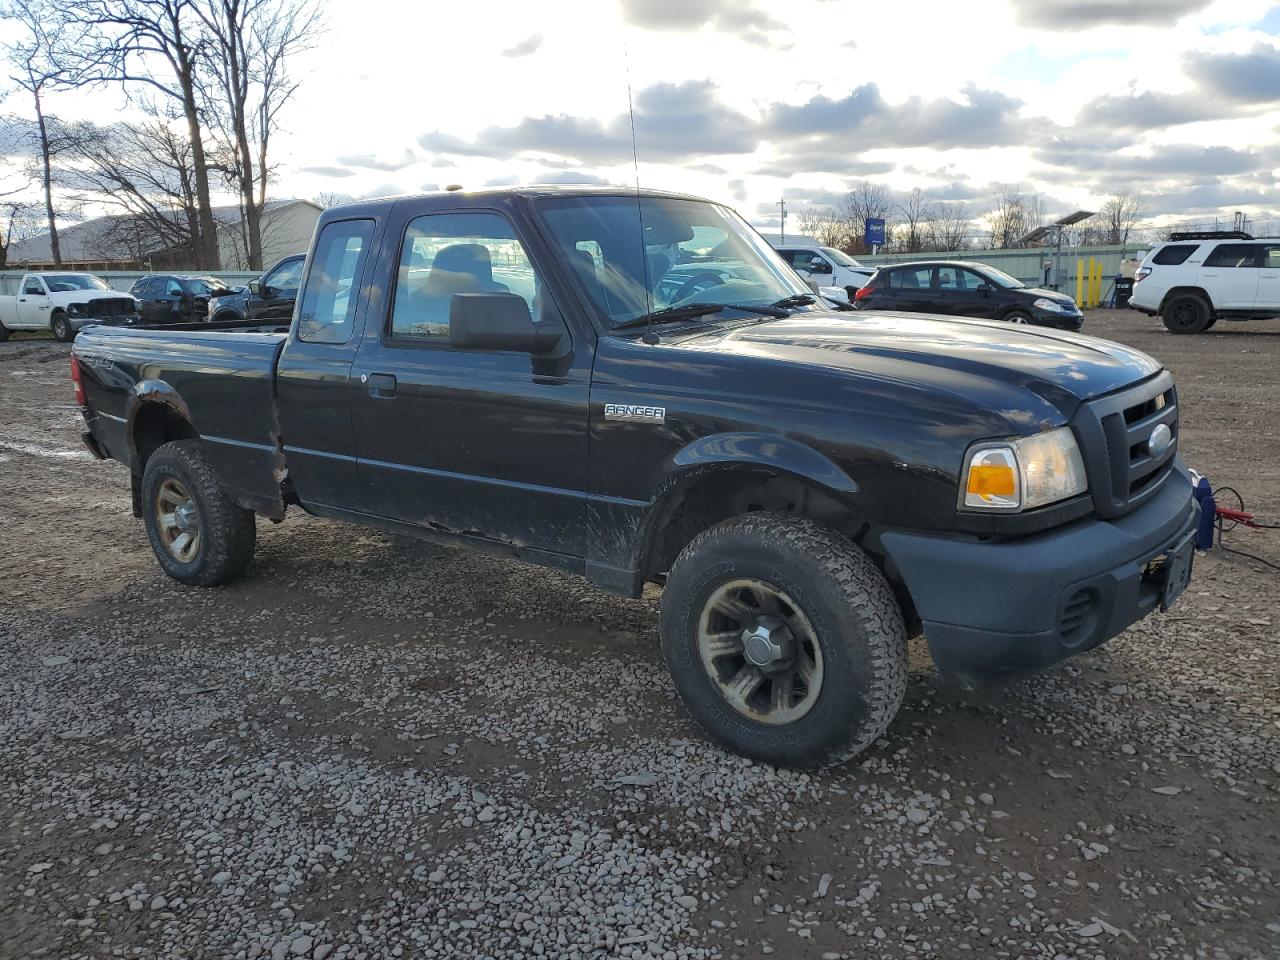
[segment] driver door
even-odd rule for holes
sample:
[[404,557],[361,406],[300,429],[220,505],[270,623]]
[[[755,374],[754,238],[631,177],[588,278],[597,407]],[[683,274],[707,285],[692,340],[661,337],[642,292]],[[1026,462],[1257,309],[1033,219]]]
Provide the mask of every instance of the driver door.
[[429,528],[574,557],[585,555],[590,350],[576,349],[563,368],[547,369],[526,352],[457,348],[450,341],[450,309],[454,294],[507,292],[525,298],[534,319],[558,311],[542,269],[509,219],[494,211],[428,212],[415,217],[412,205],[404,203],[388,225],[384,248],[396,260],[381,268],[394,295],[379,316],[370,316],[352,370],[352,420],[367,509],[378,515]]
[[41,279],[36,276],[29,276],[25,281],[16,302],[17,319],[22,327],[30,329],[41,329],[49,324],[49,299]]

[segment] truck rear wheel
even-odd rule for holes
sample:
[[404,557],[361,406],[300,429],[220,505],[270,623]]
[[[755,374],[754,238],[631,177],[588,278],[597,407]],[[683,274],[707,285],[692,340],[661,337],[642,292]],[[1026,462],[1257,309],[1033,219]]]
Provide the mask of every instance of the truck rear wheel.
[[5,327],[3,323],[0,323],[0,342],[4,342],[9,339],[10,331]]
[[143,519],[152,548],[163,571],[174,579],[190,585],[215,586],[243,575],[252,560],[256,538],[255,514],[236,505],[223,491],[198,440],[180,440],[161,445],[147,461],[142,484]]
[[837,763],[861,753],[883,734],[901,706],[906,684],[906,631],[901,611],[885,577],[865,554],[836,532],[804,518],[758,513],[726,521],[696,537],[673,563],[662,598],[661,615],[664,654],[678,689],[694,717],[723,746],[749,757],[777,765],[808,767]]
[[1212,312],[1209,305],[1202,297],[1192,294],[1183,294],[1172,297],[1164,306],[1161,318],[1167,329],[1174,334],[1197,334],[1207,329],[1212,323]]

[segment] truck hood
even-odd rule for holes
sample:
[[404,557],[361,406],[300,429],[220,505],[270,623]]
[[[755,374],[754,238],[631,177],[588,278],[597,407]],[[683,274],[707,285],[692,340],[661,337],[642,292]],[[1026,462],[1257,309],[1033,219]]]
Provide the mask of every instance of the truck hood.
[[1069,417],[1081,401],[1115,391],[1159,372],[1163,367],[1148,355],[1113,342],[1079,334],[1008,323],[881,311],[842,313],[820,311],[748,325],[700,330],[680,345],[687,348],[797,363],[932,386],[972,397],[976,386],[984,382],[1024,389],[1038,395]]

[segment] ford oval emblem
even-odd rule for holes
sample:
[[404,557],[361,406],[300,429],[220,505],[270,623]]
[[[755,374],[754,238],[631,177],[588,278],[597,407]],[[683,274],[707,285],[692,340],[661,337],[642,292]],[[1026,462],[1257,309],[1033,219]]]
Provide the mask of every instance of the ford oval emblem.
[[1159,424],[1153,430],[1148,439],[1146,446],[1151,456],[1157,458],[1163,456],[1169,449],[1173,442],[1172,432],[1168,424]]

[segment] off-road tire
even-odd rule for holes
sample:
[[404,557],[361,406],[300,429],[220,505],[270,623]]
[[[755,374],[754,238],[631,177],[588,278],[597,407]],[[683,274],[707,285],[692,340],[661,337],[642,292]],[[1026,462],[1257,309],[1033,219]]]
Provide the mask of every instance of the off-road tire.
[[[815,767],[840,763],[866,750],[885,732],[903,702],[907,675],[907,635],[901,610],[884,575],[860,549],[837,532],[807,519],[778,514],[755,513],[723,522],[699,535],[682,551],[669,572],[661,602],[661,627],[664,655],[679,692],[696,720],[723,746],[751,758],[780,766]],[[823,655],[823,679],[817,700],[807,714],[783,726],[756,722],[730,706],[702,664],[697,639],[701,611],[718,586],[738,578],[756,578],[786,591],[812,625]]]
[[[234,580],[247,570],[253,558],[256,539],[255,514],[236,505],[221,488],[199,441],[189,439],[167,443],[158,448],[147,461],[142,484],[142,503],[144,524],[159,565],[168,576],[183,583],[198,586],[215,586]],[[202,542],[198,553],[189,563],[183,563],[169,553],[162,540],[156,515],[156,501],[160,486],[169,477],[177,479],[189,492],[197,510]]]
[[50,329],[55,339],[64,342],[72,342],[75,338],[75,332],[68,321],[64,312],[60,311],[56,311],[51,317],[50,324]]
[[1208,302],[1202,297],[1195,294],[1181,294],[1170,298],[1164,305],[1161,312],[1162,321],[1170,333],[1177,335],[1188,335],[1201,333],[1212,324],[1212,310]]
[[1024,311],[1018,310],[1013,310],[1003,316],[1002,319],[1007,322],[1022,325],[1031,325],[1033,322],[1031,315]]

